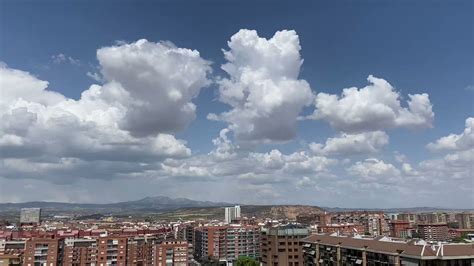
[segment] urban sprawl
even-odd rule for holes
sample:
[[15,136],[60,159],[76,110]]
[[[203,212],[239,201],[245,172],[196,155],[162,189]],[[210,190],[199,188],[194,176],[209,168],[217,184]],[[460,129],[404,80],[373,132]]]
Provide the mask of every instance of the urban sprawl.
[[474,212],[392,213],[377,211],[322,212],[314,214],[300,214],[294,219],[277,220],[259,217],[246,217],[240,206],[222,208],[222,220],[199,220],[155,221],[109,217],[97,219],[75,219],[71,217],[42,217],[40,208],[21,208],[19,223],[1,222],[0,227],[0,265],[51,266],[62,265],[95,266],[118,265],[258,265],[287,265],[291,266],[312,265],[444,265],[474,266]]

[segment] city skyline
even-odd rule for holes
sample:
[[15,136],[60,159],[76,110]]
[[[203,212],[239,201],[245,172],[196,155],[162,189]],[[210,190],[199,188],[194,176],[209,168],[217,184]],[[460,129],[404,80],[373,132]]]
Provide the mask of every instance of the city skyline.
[[202,3],[137,1],[61,2],[0,1],[0,202],[50,201],[91,203],[128,201],[159,195],[244,204],[295,204],[355,208],[396,208],[421,206],[474,209],[474,123],[473,3],[468,1],[432,2],[345,1],[292,4],[288,2],[232,2],[225,4],[213,0]]

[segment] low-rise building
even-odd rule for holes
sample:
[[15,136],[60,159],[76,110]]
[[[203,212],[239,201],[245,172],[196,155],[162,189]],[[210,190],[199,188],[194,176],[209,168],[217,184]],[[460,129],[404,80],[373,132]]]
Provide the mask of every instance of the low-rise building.
[[409,266],[414,265],[461,265],[469,266],[474,264],[474,244],[437,244],[430,245],[425,242],[405,241],[394,241],[387,237],[372,238],[331,236],[329,235],[311,235],[303,240],[304,265],[312,266],[333,265],[359,265],[363,266],[372,265],[405,265]]

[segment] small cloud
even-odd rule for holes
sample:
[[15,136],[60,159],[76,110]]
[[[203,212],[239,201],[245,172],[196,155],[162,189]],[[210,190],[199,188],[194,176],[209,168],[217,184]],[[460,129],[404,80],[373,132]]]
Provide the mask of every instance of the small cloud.
[[404,163],[408,162],[408,159],[406,155],[401,153],[398,151],[394,151],[394,156],[396,161],[400,163]]
[[471,85],[466,86],[464,89],[468,91],[473,91],[474,93],[474,85],[471,84]]
[[60,54],[50,56],[52,60],[55,64],[69,63],[76,66],[80,66],[81,64],[80,60],[74,58],[70,56],[68,56],[62,53],[58,53]]
[[86,75],[91,78],[98,82],[103,82],[104,80],[103,78],[99,73],[95,72],[87,72]]
[[115,40],[114,44],[115,46],[119,46],[129,44],[124,40]]
[[221,121],[221,120],[217,114],[213,113],[209,113],[206,118],[211,121]]

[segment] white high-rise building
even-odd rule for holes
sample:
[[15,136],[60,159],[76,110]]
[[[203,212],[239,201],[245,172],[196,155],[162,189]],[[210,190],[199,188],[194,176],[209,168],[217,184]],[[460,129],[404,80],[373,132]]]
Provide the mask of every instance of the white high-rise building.
[[233,220],[239,219],[241,216],[240,206],[237,205],[233,207],[226,207],[225,210],[225,222],[230,224],[232,221]]

